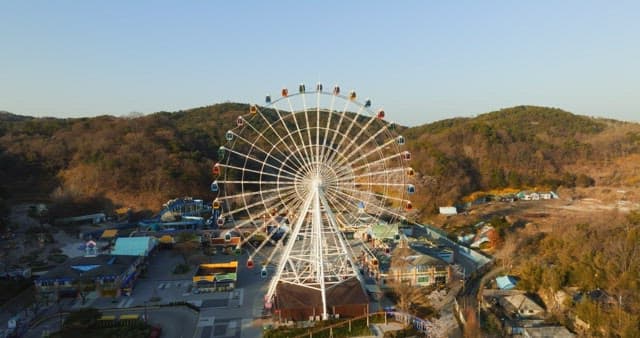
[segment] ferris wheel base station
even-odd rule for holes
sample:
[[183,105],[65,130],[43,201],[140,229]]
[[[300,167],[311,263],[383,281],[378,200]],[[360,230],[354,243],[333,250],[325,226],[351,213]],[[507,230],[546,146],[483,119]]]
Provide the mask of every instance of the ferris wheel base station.
[[[321,318],[323,310],[323,303],[320,291],[297,285],[280,282],[277,287],[276,291],[274,316],[281,321],[303,321],[313,319]],[[346,318],[359,316],[367,313],[369,300],[357,278],[352,278],[346,281],[326,290],[327,296],[327,310],[328,314],[333,316],[337,315],[341,318]]]

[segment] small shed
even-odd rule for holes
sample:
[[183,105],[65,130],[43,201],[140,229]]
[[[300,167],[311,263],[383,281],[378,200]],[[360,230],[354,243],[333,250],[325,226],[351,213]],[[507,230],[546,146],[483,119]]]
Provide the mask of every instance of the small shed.
[[157,240],[153,237],[148,237],[123,237],[117,238],[115,243],[115,247],[111,253],[111,255],[140,256],[147,256],[154,249],[157,244]]
[[457,208],[454,206],[447,206],[445,207],[439,207],[439,213],[443,215],[451,216],[453,215],[457,215]]
[[506,275],[504,276],[498,276],[496,279],[496,283],[499,289],[504,290],[510,290],[515,288],[517,282],[514,277]]

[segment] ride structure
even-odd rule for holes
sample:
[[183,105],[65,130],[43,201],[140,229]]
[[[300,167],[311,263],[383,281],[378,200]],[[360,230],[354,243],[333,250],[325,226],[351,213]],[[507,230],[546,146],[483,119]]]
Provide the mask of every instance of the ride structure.
[[319,311],[323,319],[329,318],[330,308],[338,300],[330,298],[340,286],[358,280],[363,284],[355,252],[343,231],[354,226],[353,221],[364,214],[390,224],[413,208],[408,195],[415,193],[415,186],[409,183],[414,171],[408,165],[412,155],[404,149],[405,137],[395,134],[395,124],[386,122],[387,115],[383,109],[372,110],[371,99],[360,103],[354,90],[342,96],[339,85],[325,92],[319,83],[314,91],[308,91],[302,83],[295,94],[284,87],[279,98],[266,97],[264,106],[251,105],[247,113],[237,117],[235,127],[225,133],[226,144],[217,149],[218,161],[212,168],[214,179],[210,189],[216,196],[211,206],[222,229],[232,220],[227,233],[238,234],[241,238],[238,248],[251,248],[246,267],[253,268],[257,263],[253,261],[260,257],[261,273],[265,278],[270,270],[273,274],[265,298],[265,309],[282,306],[283,300],[279,294],[284,287],[294,287],[306,289],[315,294],[321,304]]

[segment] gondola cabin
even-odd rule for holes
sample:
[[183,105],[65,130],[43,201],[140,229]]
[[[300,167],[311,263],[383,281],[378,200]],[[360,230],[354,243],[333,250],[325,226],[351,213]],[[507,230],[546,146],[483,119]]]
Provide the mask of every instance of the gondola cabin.
[[411,211],[413,208],[412,203],[409,201],[408,200],[405,204],[405,210],[407,211]]
[[[219,217],[217,220],[217,225],[219,226],[223,226],[225,223],[225,218],[223,217]],[[227,233],[225,236],[225,241],[228,235],[229,237],[229,241],[230,239],[230,235],[231,237],[230,233]]]
[[270,214],[272,217],[277,215],[277,211],[274,207],[272,210],[271,208]]
[[299,87],[299,93],[305,93],[306,89],[304,84],[300,84]]
[[215,177],[216,176],[220,175],[221,170],[220,169],[220,165],[221,164],[217,163],[212,167],[212,173]]
[[404,137],[400,135],[400,136],[397,137],[397,141],[398,145],[404,145],[405,143],[405,139]]
[[410,194],[414,194],[415,192],[415,186],[411,184],[410,183],[407,187],[407,193]]
[[270,104],[271,102],[271,97],[270,95],[266,95],[265,99],[265,103]]
[[396,128],[396,124],[394,122],[390,122],[392,123],[389,123],[388,128],[390,130],[395,130]]
[[219,147],[219,150],[218,148],[217,154],[218,160],[220,160],[224,159],[225,153],[225,148],[223,147]]
[[287,97],[288,95],[288,90],[287,88],[283,88],[281,92],[281,96],[283,97]]
[[350,91],[349,94],[349,99],[353,101],[354,100],[355,100],[357,96],[356,97],[356,92],[354,91]]
[[[250,106],[250,113],[252,114],[256,114],[257,112],[257,106],[253,104],[251,105]],[[269,102],[270,101],[270,97],[268,95],[267,97],[269,98]]]
[[339,95],[340,93],[340,87],[336,85],[337,86],[334,86],[333,90],[333,94],[335,95]]
[[227,131],[225,135],[226,140],[228,141],[232,141],[234,139],[234,135],[232,131]]
[[379,263],[377,259],[373,259],[372,261],[372,265],[375,267],[377,267]]
[[358,209],[360,210],[364,210],[365,206],[365,205],[363,201],[359,201],[361,202],[358,202]]
[[217,200],[218,199],[214,200],[212,204],[212,208],[216,210],[220,209],[221,205],[219,201]]
[[247,261],[246,265],[248,269],[252,269],[254,267],[254,263],[252,259],[251,259],[247,260]]
[[236,121],[237,126],[239,127],[243,127],[244,125],[244,119],[242,117],[238,117]]
[[210,188],[212,192],[218,192],[219,190],[219,185],[217,181],[213,181],[215,182],[212,182]]
[[379,110],[376,116],[377,118],[381,120],[385,118],[385,114],[384,110]]
[[261,278],[266,278],[267,276],[267,271],[266,267],[263,267],[261,270]]
[[415,175],[415,171],[410,167],[406,169],[406,172],[407,176],[412,177]]
[[364,106],[366,108],[372,107],[371,106],[371,101],[370,99],[366,99]]
[[316,91],[318,92],[322,92],[323,90],[323,85],[321,83],[317,83],[316,87]]
[[[230,232],[226,232],[228,233],[225,233],[224,238],[225,242],[227,242],[231,241],[231,237],[232,237]],[[219,218],[218,221],[219,224],[221,219],[223,224],[224,223],[224,219],[223,218]]]
[[402,159],[406,161],[410,161],[411,159],[411,153],[408,151],[404,151],[402,154]]
[[234,251],[234,253],[236,256],[240,256],[242,254],[242,250],[240,246],[237,246]]

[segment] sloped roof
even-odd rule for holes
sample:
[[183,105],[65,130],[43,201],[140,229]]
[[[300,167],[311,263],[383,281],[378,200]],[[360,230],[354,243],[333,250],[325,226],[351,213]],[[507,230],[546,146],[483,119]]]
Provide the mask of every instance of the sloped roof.
[[508,276],[507,275],[503,276],[500,276],[496,278],[496,282],[499,289],[505,290],[509,290],[515,288],[517,282],[516,281],[512,276]]
[[110,253],[113,255],[120,255],[143,256],[147,256],[150,251],[154,248],[157,242],[155,238],[151,237],[122,237],[116,239],[114,250]]
[[371,232],[375,239],[382,239],[386,238],[393,239],[396,234],[398,234],[398,224],[382,224],[378,223],[371,226]]
[[80,277],[88,279],[93,279],[99,277],[115,277],[120,275],[127,271],[132,264],[139,258],[135,256],[123,256],[99,255],[88,257],[75,257],[68,260],[64,263],[50,270],[38,279],[41,280],[75,280]]
[[[322,297],[320,291],[296,285],[280,282],[277,287],[276,291],[277,297],[277,307],[280,309],[297,309],[317,306],[322,303]],[[369,300],[356,277],[351,279],[331,288],[326,291],[327,307],[351,304],[367,304]]]

